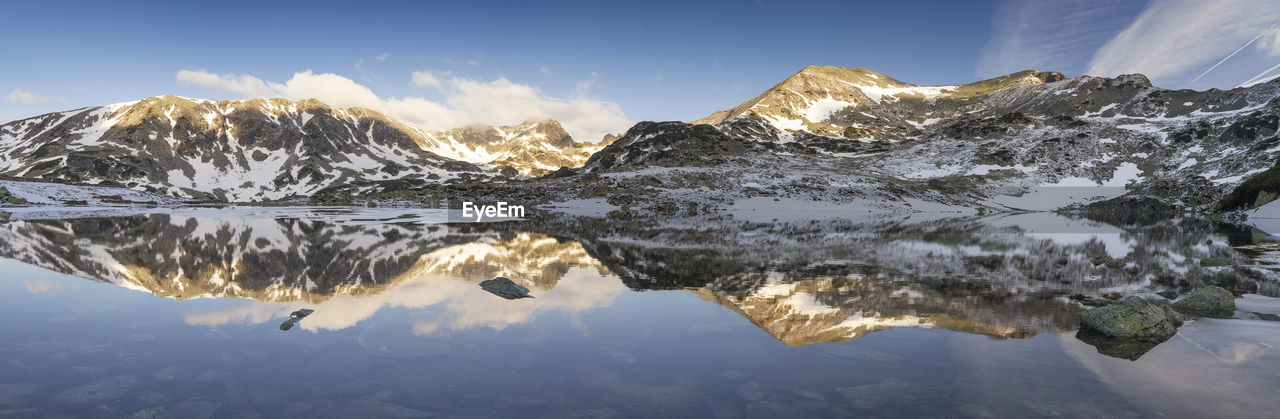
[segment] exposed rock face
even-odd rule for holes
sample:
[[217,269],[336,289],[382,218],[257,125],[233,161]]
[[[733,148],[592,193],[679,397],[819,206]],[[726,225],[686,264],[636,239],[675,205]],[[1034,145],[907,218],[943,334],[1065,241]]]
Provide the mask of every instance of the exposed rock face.
[[922,112],[931,107],[943,108],[963,105],[996,92],[1060,81],[1066,79],[1061,73],[1030,70],[964,85],[942,86],[921,86],[896,80],[888,76],[863,68],[844,68],[828,66],[808,66],[765,92],[731,109],[720,111],[691,123],[717,125],[737,119],[760,119],[785,133],[790,130],[801,131],[825,137],[891,139],[902,139],[917,129],[912,124],[920,124],[929,117]]
[[475,125],[427,134],[437,142],[429,150],[447,157],[483,164],[497,168],[509,168],[522,176],[539,176],[564,167],[575,168],[580,166],[594,153],[610,143],[615,138],[610,136],[598,143],[583,143],[575,141],[555,119],[529,121],[513,126],[497,126]]
[[678,167],[717,166],[725,163],[734,156],[741,155],[757,145],[752,142],[728,135],[709,125],[691,125],[678,122],[641,122],[630,129],[619,139],[591,157],[583,166],[582,172],[613,172],[629,170],[638,170],[648,167]]
[[[1280,160],[1280,81],[1224,91],[1167,90],[1155,87],[1142,75],[1066,78],[1055,72],[1028,71],[963,85],[921,87],[861,68],[808,67],[740,106],[688,123],[639,123],[587,162],[579,175],[610,173],[610,182],[644,181],[662,194],[662,188],[679,189],[686,200],[714,201],[759,197],[800,200],[894,203],[905,208],[907,198],[954,205],[1041,210],[1088,207],[1091,211],[1109,213],[1137,208],[1152,214],[1172,214],[1187,208],[1213,211],[1236,186],[1252,178],[1225,209],[1250,208],[1280,195],[1275,170],[1260,173]],[[1048,186],[1079,188],[1080,192],[1050,199],[1022,199]],[[709,168],[715,171],[705,193],[690,177]]]
[[1218,286],[1209,285],[1195,290],[1172,304],[1173,308],[1182,313],[1195,316],[1212,317],[1231,317],[1236,309],[1233,293]]
[[1162,342],[1176,334],[1176,319],[1171,319],[1168,312],[1159,306],[1139,297],[1128,297],[1120,302],[1090,309],[1080,313],[1081,325],[1112,338]]

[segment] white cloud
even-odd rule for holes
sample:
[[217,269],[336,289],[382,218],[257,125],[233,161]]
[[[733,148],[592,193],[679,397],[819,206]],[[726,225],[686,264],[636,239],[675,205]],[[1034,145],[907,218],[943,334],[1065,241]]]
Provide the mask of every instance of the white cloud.
[[1268,30],[1263,34],[1255,45],[1256,49],[1260,53],[1266,54],[1273,57],[1280,56],[1280,28],[1273,28]]
[[496,125],[510,125],[537,118],[555,118],[576,140],[592,142],[600,140],[605,134],[621,132],[632,124],[617,104],[587,98],[598,76],[594,72],[589,79],[577,85],[573,97],[568,99],[546,96],[538,88],[501,78],[489,82],[459,77],[441,78],[448,73],[412,72],[412,82],[415,86],[437,88],[444,96],[444,104],[418,97],[381,98],[370,89],[348,78],[330,73],[299,72],[283,83],[268,82],[252,76],[231,74],[218,75],[204,70],[183,70],[176,73],[179,82],[224,90],[242,97],[281,97],[293,100],[314,98],[336,107],[363,107],[373,109],[420,129],[431,131],[452,128],[472,123]]
[[416,71],[412,73],[412,81],[413,85],[421,87],[440,87],[441,83],[437,77],[430,71]]
[[[1273,0],[1156,0],[1151,2],[1135,21],[1097,51],[1088,67],[1088,74],[1100,76],[1112,76],[1129,73],[1143,73],[1158,84],[1183,84],[1274,24],[1280,13],[1280,3]],[[1276,44],[1275,35],[1268,39],[1265,35],[1259,47],[1271,52]]]
[[239,95],[248,97],[271,96],[274,92],[263,80],[245,75],[238,76],[233,74],[219,75],[200,69],[202,70],[182,70],[177,72],[176,77],[179,82],[186,84],[200,85],[228,91]]
[[977,72],[982,77],[997,76],[1028,69],[1059,71],[1071,74],[1084,71],[1083,65],[1098,48],[1127,26],[1140,11],[1141,4],[1108,0],[1063,0],[1059,1],[1004,1],[998,4],[992,22],[992,35],[980,53]]
[[29,103],[39,103],[50,102],[55,99],[51,97],[37,95],[33,93],[19,89],[13,89],[7,96],[7,100],[12,102]]

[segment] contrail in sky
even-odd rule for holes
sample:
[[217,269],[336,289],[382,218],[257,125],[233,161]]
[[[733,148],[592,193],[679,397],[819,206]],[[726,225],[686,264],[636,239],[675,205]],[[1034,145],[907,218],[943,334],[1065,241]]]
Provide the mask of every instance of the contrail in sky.
[[1275,70],[1280,67],[1280,64],[1278,64],[1261,73],[1235,87],[1247,87],[1266,74],[1271,72]]
[[1259,33],[1259,34],[1235,51],[1190,81],[1188,84],[1193,83],[1228,60],[1241,51],[1253,43],[1267,32],[1276,27],[1274,23],[1273,25]]

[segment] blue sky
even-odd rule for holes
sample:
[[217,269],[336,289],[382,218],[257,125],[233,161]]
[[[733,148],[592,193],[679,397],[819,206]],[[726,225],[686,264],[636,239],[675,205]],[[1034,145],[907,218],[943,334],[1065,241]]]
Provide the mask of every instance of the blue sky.
[[[691,120],[744,101],[807,65],[862,66],[917,85],[962,83],[1028,68],[1062,71],[1066,74],[1144,72],[1164,88],[1230,88],[1280,62],[1280,31],[1272,27],[1280,14],[1274,2],[1257,0],[1143,1],[1120,3],[1090,0],[1045,2],[832,2],[763,0],[708,2],[326,2],[284,3],[88,2],[76,5],[8,3],[5,24],[0,26],[0,51],[7,60],[0,73],[0,120],[11,120],[53,110],[125,101],[169,93],[190,97],[231,99],[255,96],[317,97],[338,106],[369,106],[428,129],[471,122],[512,123],[531,117],[557,117],[577,135],[594,136],[640,120]],[[1192,84],[1191,79],[1256,36],[1243,51]]]

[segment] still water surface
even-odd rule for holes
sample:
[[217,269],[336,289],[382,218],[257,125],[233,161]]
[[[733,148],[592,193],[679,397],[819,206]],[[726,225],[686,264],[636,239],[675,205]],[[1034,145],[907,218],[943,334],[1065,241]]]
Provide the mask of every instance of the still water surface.
[[[623,225],[585,218],[478,225],[431,224],[429,218],[317,212],[199,211],[186,213],[48,219],[17,215],[0,228],[0,416],[171,417],[838,417],[842,416],[1029,417],[1148,417],[1171,416],[1269,417],[1280,408],[1280,310],[1275,273],[1239,248],[1268,240],[1261,232],[1191,218],[1114,224],[1042,214],[985,218],[767,223],[712,222],[685,226]],[[1235,319],[1189,321],[1174,338],[1131,360],[1106,355],[1075,337],[1081,306],[1068,298],[1072,294],[1183,292],[1208,282],[1245,294]],[[535,298],[507,300],[486,292],[477,283],[501,275],[530,288]],[[316,310],[286,332],[279,326],[301,307]],[[1230,263],[1206,268],[1205,258]]]

